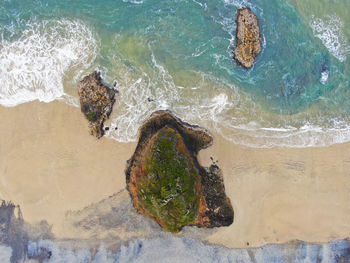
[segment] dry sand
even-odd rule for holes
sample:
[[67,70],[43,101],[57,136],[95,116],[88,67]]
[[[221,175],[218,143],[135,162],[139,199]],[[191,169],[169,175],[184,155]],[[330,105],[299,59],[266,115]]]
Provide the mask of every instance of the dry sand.
[[126,160],[130,158],[137,144],[124,144],[105,138],[99,140],[89,134],[87,122],[78,108],[72,107],[60,102],[46,103],[35,102],[20,105],[13,108],[0,107],[0,116],[2,116],[0,131],[0,198],[12,201],[21,206],[22,212],[26,221],[35,222],[45,219],[49,224],[53,224],[53,232],[58,235],[65,212],[69,210],[76,210],[107,197],[125,188],[125,178],[124,171],[126,164]]
[[252,246],[258,246],[268,243],[280,243],[295,239],[312,242],[324,242],[334,239],[350,238],[350,143],[335,145],[330,147],[294,149],[288,148],[258,149],[230,145],[226,140],[216,136],[212,147],[201,152],[200,156],[203,165],[209,165],[210,156],[219,161],[219,166],[223,169],[226,192],[230,198],[235,212],[235,222],[229,227],[220,229],[208,240],[215,243],[220,243],[230,247],[247,247],[247,242]]
[[[229,227],[219,229],[207,240],[230,247],[238,247],[257,246],[267,243],[278,243],[296,239],[315,242],[319,242],[350,237],[350,143],[321,148],[291,149],[287,148],[255,149],[234,145],[215,134],[214,146],[199,153],[202,165],[210,165],[210,155],[219,161],[219,166],[223,169],[226,192],[230,198],[235,211],[235,222]],[[73,233],[63,228],[64,214],[70,210],[78,210],[90,204],[95,203],[125,188],[124,168],[126,160],[130,158],[135,148],[135,143],[121,143],[105,138],[98,140],[89,135],[86,121],[78,109],[59,102],[45,103],[34,102],[25,104],[12,108],[0,108],[2,118],[0,130],[0,198],[20,204],[25,220],[33,223],[44,219],[53,225],[53,233],[59,237],[74,238]]]

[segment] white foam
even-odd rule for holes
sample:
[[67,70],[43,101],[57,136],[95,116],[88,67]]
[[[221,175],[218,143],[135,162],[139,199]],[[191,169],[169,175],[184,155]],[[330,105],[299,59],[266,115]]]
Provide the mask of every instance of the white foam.
[[[112,129],[109,130],[106,135],[120,141],[124,142],[135,141],[137,137],[138,129],[142,124],[154,111],[164,109],[170,109],[177,103],[179,97],[178,92],[181,88],[177,89],[171,76],[165,68],[157,62],[153,54],[152,55],[152,68],[153,72],[149,73],[142,72],[136,76],[125,67],[124,69],[121,61],[116,62],[123,78],[118,83],[117,88],[119,92],[114,107],[113,118],[111,123]],[[117,130],[112,128],[117,126]]]
[[245,0],[225,0],[223,1],[227,4],[236,6],[238,8],[247,7],[245,6],[251,7],[251,3],[249,1]]
[[66,72],[70,70],[70,74],[74,73],[78,75],[92,63],[96,56],[97,43],[91,31],[86,25],[79,21],[64,20],[48,20],[40,22],[33,22],[29,24],[22,34],[20,38],[12,42],[3,40],[0,44],[0,104],[8,107],[35,100],[46,102],[52,101],[64,95],[63,83],[62,82]]
[[327,81],[329,77],[329,72],[327,69],[325,72],[324,70],[321,74],[320,82],[323,84],[325,84]]
[[204,8],[204,10],[207,10],[207,4],[206,3],[202,3],[195,0],[192,0],[192,2],[193,2],[200,6]]
[[122,1],[126,3],[141,4],[145,2],[142,0],[124,0]]
[[191,72],[191,74],[202,77],[195,86],[176,86],[171,75],[164,66],[158,63],[153,54],[152,59],[154,73],[144,72],[140,75],[133,76],[128,69],[122,70],[123,66],[121,61],[117,61],[121,77],[117,88],[120,92],[114,106],[111,125],[112,129],[107,132],[107,136],[122,142],[136,141],[139,127],[154,111],[161,109],[169,109],[184,121],[204,127],[210,131],[221,135],[228,140],[234,143],[256,148],[267,148],[280,146],[297,148],[306,147],[320,147],[350,141],[350,120],[339,118],[332,119],[328,116],[310,116],[307,112],[292,116],[276,115],[272,118],[270,113],[265,111],[246,94],[230,83],[215,78],[210,75],[199,72]]
[[350,51],[350,47],[348,41],[346,37],[342,31],[343,24],[340,18],[335,15],[327,15],[322,19],[313,17],[311,24],[312,29],[315,36],[319,38],[330,53],[340,61],[343,62],[347,59],[346,58]]

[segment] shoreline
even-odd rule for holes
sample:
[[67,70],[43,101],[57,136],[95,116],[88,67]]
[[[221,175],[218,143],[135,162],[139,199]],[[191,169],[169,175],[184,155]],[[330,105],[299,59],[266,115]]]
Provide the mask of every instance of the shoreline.
[[[199,152],[199,162],[204,166],[210,166],[212,156],[223,171],[226,194],[230,199],[235,212],[235,222],[229,227],[217,228],[215,233],[205,239],[211,243],[232,248],[257,247],[271,243],[284,243],[295,239],[317,243],[350,238],[350,171],[350,143],[337,144],[327,147],[303,148],[249,148],[231,143],[214,133],[214,145]],[[74,238],[73,233],[63,225],[66,211],[76,211],[102,200],[125,188],[126,184],[124,170],[136,147],[136,143],[120,143],[107,138],[98,140],[89,134],[86,121],[79,108],[72,107],[61,102],[41,103],[36,101],[10,108],[0,107],[0,112],[3,117],[0,133],[0,155],[5,157],[0,160],[0,198],[20,204],[26,222],[32,223],[47,220],[57,238]]]

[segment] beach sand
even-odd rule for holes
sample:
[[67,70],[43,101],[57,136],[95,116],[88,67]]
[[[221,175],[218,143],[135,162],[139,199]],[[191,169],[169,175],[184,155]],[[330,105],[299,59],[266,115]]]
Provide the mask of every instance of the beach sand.
[[88,123],[79,109],[60,102],[45,103],[33,102],[10,108],[0,107],[0,113],[2,117],[0,133],[0,198],[20,205],[25,220],[32,223],[47,220],[49,224],[53,224],[53,233],[60,235],[61,224],[66,211],[80,209],[92,203],[97,202],[125,188],[125,178],[124,171],[127,160],[131,157],[136,146],[136,143],[118,143],[113,140],[106,138],[97,139],[89,134]]
[[318,148],[286,148],[256,149],[239,146],[234,146],[218,136],[215,136],[214,145],[210,148],[199,153],[202,165],[210,165],[210,156],[219,161],[218,164],[223,171],[226,191],[231,200],[235,213],[235,221],[229,228],[220,228],[214,235],[209,238],[210,242],[223,244],[230,247],[247,247],[247,242],[252,246],[258,246],[268,243],[281,243],[296,239],[311,242],[325,242],[330,240],[350,237],[350,143]]
[[[226,193],[230,197],[235,213],[235,222],[229,227],[220,228],[206,240],[230,247],[258,246],[268,243],[280,243],[295,239],[313,242],[322,242],[350,237],[350,143],[320,148],[304,148],[300,149],[284,148],[260,149],[248,148],[232,144],[218,135],[214,135],[214,145],[208,149],[201,151],[199,157],[202,165],[210,165],[212,156],[223,170]],[[125,188],[125,180],[124,169],[136,146],[136,143],[119,143],[111,139],[105,138],[98,140],[89,134],[87,123],[79,109],[60,102],[45,103],[31,102],[12,108],[0,107],[0,113],[2,117],[0,133],[0,198],[20,205],[26,222],[34,223],[45,220],[53,226],[52,230],[56,237],[65,238],[75,238],[75,233],[64,228],[65,212],[78,210],[97,202]]]

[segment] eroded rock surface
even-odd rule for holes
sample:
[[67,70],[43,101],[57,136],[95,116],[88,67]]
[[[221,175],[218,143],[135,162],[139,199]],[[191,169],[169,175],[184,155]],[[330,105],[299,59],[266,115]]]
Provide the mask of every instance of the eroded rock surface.
[[89,121],[89,126],[91,134],[99,138],[100,138],[104,135],[104,131],[103,127],[104,121],[108,118],[112,111],[113,105],[115,101],[115,95],[117,91],[106,86],[102,82],[101,75],[97,72],[93,72],[93,73],[83,78],[83,80],[79,83],[78,88],[78,93],[80,98],[81,110]]
[[198,151],[211,145],[213,140],[206,130],[184,123],[167,111],[157,111],[150,118],[140,129],[140,138],[134,154],[128,164],[126,171],[127,188],[131,196],[134,206],[138,212],[151,218],[157,222],[166,230],[172,232],[179,232],[184,225],[193,225],[201,227],[208,227],[229,226],[233,221],[233,210],[229,198],[226,196],[221,171],[215,164],[208,168],[202,167],[198,162],[197,157]]
[[237,62],[242,66],[246,68],[250,68],[253,66],[255,59],[261,51],[261,42],[262,40],[260,34],[259,22],[257,17],[251,10],[250,8],[245,7],[238,10],[236,16],[236,45],[234,51],[234,57]]

